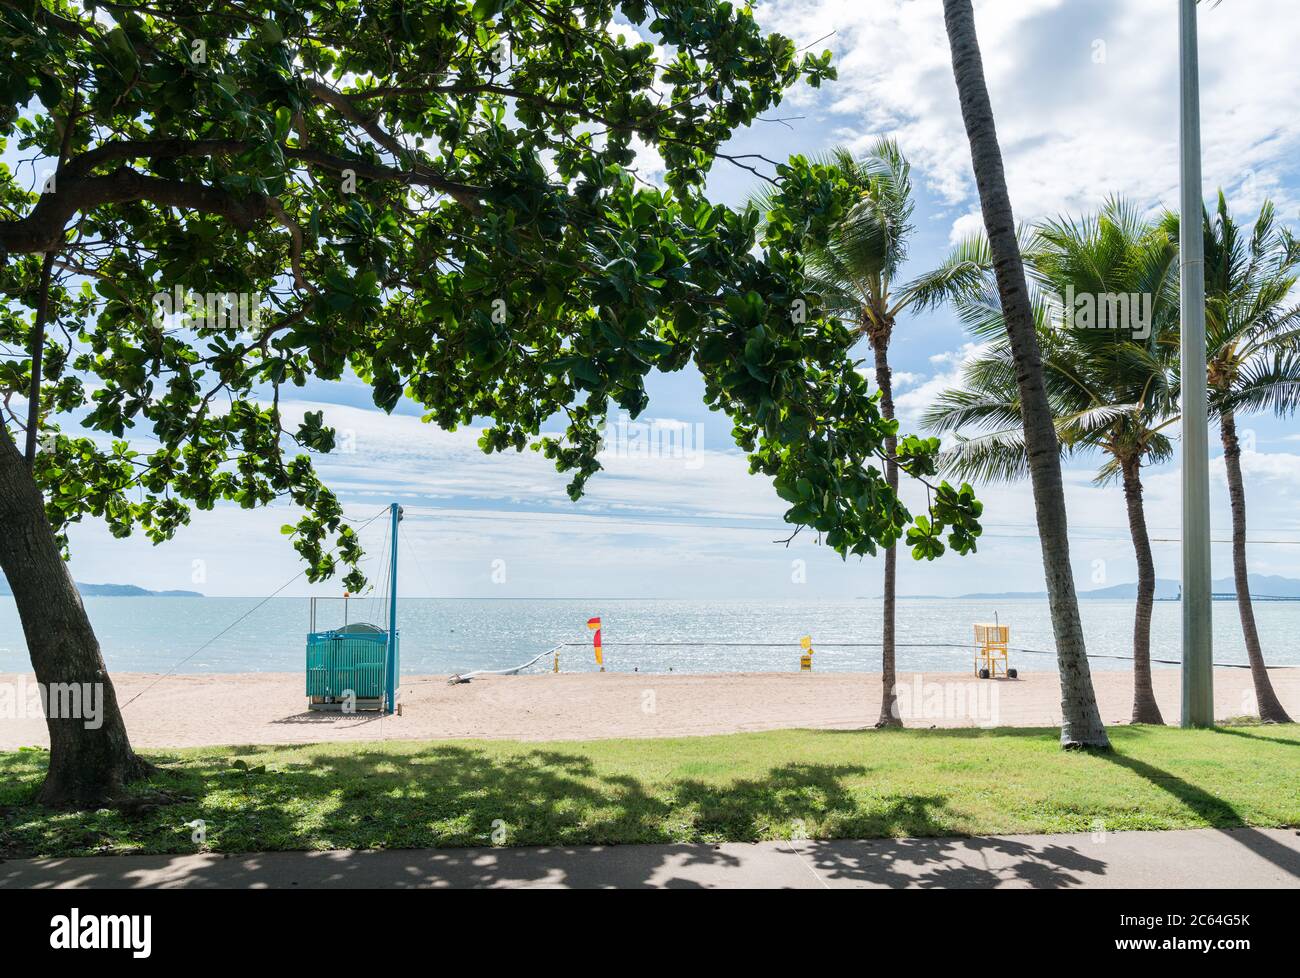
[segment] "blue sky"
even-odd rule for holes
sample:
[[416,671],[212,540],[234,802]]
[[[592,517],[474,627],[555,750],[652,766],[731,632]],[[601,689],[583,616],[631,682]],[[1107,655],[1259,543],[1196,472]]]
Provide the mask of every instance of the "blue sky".
[[[535,454],[483,457],[474,446],[476,431],[442,432],[420,422],[409,404],[390,418],[373,409],[360,383],[311,384],[287,410],[324,409],[347,450],[320,462],[320,468],[355,516],[369,516],[393,498],[406,506],[402,593],[486,597],[702,597],[839,598],[879,594],[879,561],[841,561],[805,534],[788,548],[772,541],[785,536],[780,503],[765,480],[749,476],[729,437],[730,422],[703,409],[699,378],[690,371],[652,378],[649,416],[690,437],[688,458],[609,457],[581,504],[568,502],[563,479]],[[1177,4],[1112,0],[987,0],[975,7],[1015,210],[1020,220],[1084,212],[1116,193],[1152,209],[1177,203]],[[773,117],[736,138],[731,150],[778,158],[842,144],[861,149],[881,134],[894,135],[912,162],[919,196],[908,276],[940,261],[956,238],[980,226],[939,3],[925,0],[776,0],[755,6],[760,25],[836,54],[839,82],[794,92]],[[1300,117],[1293,104],[1300,83],[1293,1],[1233,0],[1202,15],[1203,115],[1207,193],[1222,185],[1242,219],[1270,196],[1287,222],[1300,230]],[[281,586],[301,568],[278,527],[295,516],[290,506],[251,513],[229,508],[199,514],[174,542],[155,548],[142,539],[119,541],[90,524],[73,531],[73,572],[79,580],[128,582],[156,588],[192,587],[210,594],[260,595]],[[900,594],[1042,589],[1041,567],[1027,486],[980,487],[987,529],[977,555],[922,564],[900,560]],[[1300,577],[1300,536],[1295,495],[1300,446],[1295,423],[1260,417],[1242,420],[1255,449],[1244,457],[1252,539],[1252,570]],[[1121,491],[1091,486],[1092,467],[1081,463],[1066,470],[1076,577],[1083,589],[1135,579]],[[956,374],[972,346],[953,315],[943,311],[902,321],[891,349],[905,429]],[[1178,461],[1145,473],[1159,576],[1178,577]],[[719,162],[709,185],[713,198],[735,204],[755,187],[751,174]],[[1215,538],[1227,538],[1228,512],[1221,459],[1211,462]],[[1228,547],[1214,547],[1216,577],[1230,573]],[[644,179],[655,180],[658,160],[647,151],[640,162]],[[309,593],[301,582],[286,593]]]

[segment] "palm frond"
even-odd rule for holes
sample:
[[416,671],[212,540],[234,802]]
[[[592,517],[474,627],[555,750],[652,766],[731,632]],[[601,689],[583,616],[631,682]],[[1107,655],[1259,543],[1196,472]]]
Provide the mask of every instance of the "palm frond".
[[967,388],[960,388],[943,392],[921,417],[921,426],[934,431],[957,431],[961,429],[996,429],[1020,423],[1021,413],[1017,396],[1007,397],[1006,392],[984,391]]
[[1028,455],[1025,445],[1023,427],[1012,427],[970,438],[958,436],[951,446],[940,453],[938,460],[940,471],[947,475],[978,483],[1008,483],[1024,480],[1029,474]]
[[1244,233],[1231,216],[1224,193],[1220,192],[1215,215],[1205,214],[1207,352],[1214,388],[1210,399],[1216,412],[1265,410],[1285,414],[1300,408],[1294,369],[1300,346],[1300,307],[1294,306],[1292,297],[1300,280],[1300,248],[1291,232],[1278,224],[1275,205],[1266,200],[1248,233]]
[[915,279],[903,288],[900,303],[919,309],[935,308],[949,302],[962,302],[984,289],[991,281],[993,273],[993,256],[987,239],[982,233],[962,239],[943,263],[936,269]]
[[1211,404],[1218,414],[1231,409],[1234,413],[1271,412],[1281,417],[1293,414],[1300,406],[1300,350],[1281,351],[1271,358],[1259,358],[1246,365],[1238,375],[1237,383],[1226,392],[1216,392]]

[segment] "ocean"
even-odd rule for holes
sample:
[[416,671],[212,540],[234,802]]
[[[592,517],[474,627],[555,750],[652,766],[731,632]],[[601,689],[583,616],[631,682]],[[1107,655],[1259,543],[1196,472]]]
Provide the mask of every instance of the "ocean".
[[[587,619],[601,616],[605,666],[612,671],[700,673],[798,670],[800,637],[812,637],[815,671],[879,671],[880,601],[654,600],[525,600],[404,599],[398,604],[403,674],[438,674],[513,667],[562,642],[582,643],[559,652],[562,671],[591,671],[596,669]],[[95,597],[84,599],[111,671],[201,673],[302,671],[309,620],[309,599],[221,598]],[[945,672],[972,669],[972,624],[997,619],[1011,628],[1011,665],[1024,670],[1054,670],[1053,642],[1046,600],[903,599],[898,602],[898,666],[902,671]],[[1093,670],[1128,669],[1131,652],[1133,601],[1087,600],[1080,602]],[[1258,602],[1255,609],[1266,658],[1271,665],[1300,665],[1300,602]],[[30,667],[13,599],[0,597],[0,672],[25,671]],[[1227,664],[1246,663],[1235,602],[1214,603],[1215,662]],[[1156,602],[1152,634],[1152,658],[1177,661],[1180,653],[1180,603]],[[348,619],[384,623],[385,610],[366,598],[349,602]],[[342,624],[342,601],[322,601],[317,625],[321,630]],[[846,647],[851,643],[876,643],[875,647]],[[532,669],[552,668],[549,658]]]

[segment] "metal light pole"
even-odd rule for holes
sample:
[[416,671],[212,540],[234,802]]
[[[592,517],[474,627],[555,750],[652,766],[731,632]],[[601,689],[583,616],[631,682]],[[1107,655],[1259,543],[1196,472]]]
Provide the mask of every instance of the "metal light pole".
[[386,708],[389,713],[396,713],[398,706],[397,696],[400,685],[400,675],[399,634],[397,626],[398,551],[399,535],[399,525],[403,515],[402,507],[394,502],[391,506],[391,559],[389,591],[389,624],[385,666],[386,690],[385,689]]
[[1197,0],[1181,0],[1181,204],[1180,237],[1181,274],[1182,456],[1182,727],[1204,727],[1213,725],[1212,620],[1212,595],[1210,549],[1203,211],[1197,33]]

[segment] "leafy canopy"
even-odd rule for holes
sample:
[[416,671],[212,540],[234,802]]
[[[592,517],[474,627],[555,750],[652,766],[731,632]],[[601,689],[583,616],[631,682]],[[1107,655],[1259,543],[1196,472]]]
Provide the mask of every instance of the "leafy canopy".
[[[790,85],[833,78],[828,54],[800,54],[788,38],[761,33],[749,9],[714,0],[476,0],[236,0],[142,4],[40,0],[0,9],[0,136],[33,166],[0,173],[0,279],[7,302],[0,323],[0,389],[26,396],[43,255],[53,253],[34,472],[57,530],[86,517],[101,517],[118,536],[141,528],[157,541],[170,537],[199,508],[230,499],[250,508],[287,495],[306,513],[291,532],[314,580],[356,561],[360,553],[337,500],[315,475],[310,453],[331,451],[335,435],[317,414],[290,431],[278,407],[284,388],[355,373],[385,411],[409,395],[444,429],[486,420],[483,450],[538,448],[571,478],[574,499],[594,472],[607,413],[615,406],[635,416],[646,408],[645,376],[695,364],[704,378],[707,403],[732,418],[735,441],[790,504],[787,521],[815,528],[840,554],[869,553],[917,528],[876,467],[890,432],[848,352],[853,337],[807,286],[801,254],[852,206],[853,190],[829,168],[797,157],[772,169],[769,219],[709,203],[703,182],[717,159],[756,170],[770,163],[722,151],[728,137],[777,105]],[[978,530],[974,497],[938,486],[918,556],[936,556],[945,525],[967,549]],[[912,439],[899,451],[905,469],[923,478],[933,472],[937,441]],[[634,164],[651,150],[663,160],[662,187],[645,183]],[[212,296],[250,299],[259,317],[231,316]],[[68,416],[112,444],[60,430]],[[5,423],[16,431],[26,420],[11,409]],[[205,315],[186,301],[208,297]],[[559,416],[563,433],[542,433]]]

